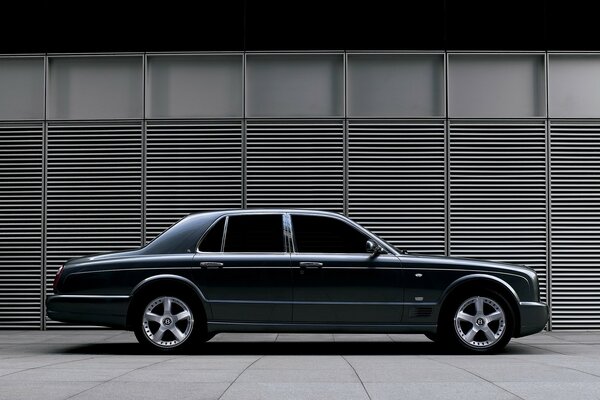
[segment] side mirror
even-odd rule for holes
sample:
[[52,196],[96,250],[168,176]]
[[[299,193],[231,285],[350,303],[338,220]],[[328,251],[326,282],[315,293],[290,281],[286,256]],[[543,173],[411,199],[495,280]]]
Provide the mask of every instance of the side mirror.
[[366,252],[374,256],[376,256],[382,253],[383,249],[377,244],[373,241],[371,240],[367,240],[366,245]]

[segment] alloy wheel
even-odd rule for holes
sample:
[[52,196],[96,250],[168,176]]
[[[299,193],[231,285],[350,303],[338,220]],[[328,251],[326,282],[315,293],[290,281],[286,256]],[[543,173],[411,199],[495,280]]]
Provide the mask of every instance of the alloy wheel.
[[506,331],[506,315],[504,310],[498,302],[488,297],[480,296],[474,296],[465,300],[458,308],[454,317],[454,327],[457,335],[468,347],[482,349],[493,347],[503,337]]
[[190,307],[184,302],[176,297],[168,296],[162,296],[153,300],[144,308],[142,322],[143,331],[148,339],[155,345],[162,348],[173,348],[179,346],[188,339],[192,332],[194,321],[193,315]]

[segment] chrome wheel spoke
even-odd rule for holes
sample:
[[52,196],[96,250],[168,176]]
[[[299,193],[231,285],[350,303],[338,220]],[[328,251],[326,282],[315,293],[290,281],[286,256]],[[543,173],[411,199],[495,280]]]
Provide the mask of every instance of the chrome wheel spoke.
[[160,323],[161,321],[161,316],[160,316],[149,311],[146,311],[144,315],[145,318],[149,321]]
[[476,297],[475,304],[475,306],[477,314],[483,314],[484,304],[483,298],[481,297]]
[[173,316],[174,323],[185,319],[189,319],[191,316],[190,312],[186,310],[183,311]]
[[179,330],[176,326],[173,326],[170,330],[178,341],[182,341],[185,337],[184,333]]
[[158,330],[154,333],[153,338],[154,336],[155,341],[161,341],[164,335],[164,334],[167,330],[167,328],[160,326]]
[[492,342],[496,340],[496,338],[494,332],[487,326],[486,326],[481,329],[484,333],[488,341]]
[[478,330],[473,327],[473,328],[466,333],[465,338],[466,341],[471,342],[474,338],[478,332]]
[[463,311],[459,311],[456,317],[458,319],[464,321],[466,321],[474,325],[475,323],[475,316],[470,315],[466,313]]
[[487,321],[492,321],[501,320],[499,319],[503,318],[503,313],[499,311],[496,311],[492,313],[486,316],[486,318],[489,320]]
[[164,308],[164,314],[171,314],[172,303],[172,299],[169,297],[165,297],[163,304]]

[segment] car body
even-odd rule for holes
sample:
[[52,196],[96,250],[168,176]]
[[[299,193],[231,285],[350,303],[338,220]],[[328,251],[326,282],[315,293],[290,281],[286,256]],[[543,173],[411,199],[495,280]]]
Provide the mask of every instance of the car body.
[[477,260],[411,254],[397,249],[344,216],[324,211],[267,210],[232,210],[193,214],[181,220],[144,247],[137,250],[84,257],[68,261],[56,276],[53,295],[47,297],[47,316],[58,321],[110,326],[134,330],[140,342],[155,350],[174,351],[208,339],[218,332],[298,332],[423,333],[432,339],[474,352],[486,353],[501,350],[511,338],[537,333],[545,327],[548,317],[548,307],[540,301],[538,277],[533,269],[524,266]]

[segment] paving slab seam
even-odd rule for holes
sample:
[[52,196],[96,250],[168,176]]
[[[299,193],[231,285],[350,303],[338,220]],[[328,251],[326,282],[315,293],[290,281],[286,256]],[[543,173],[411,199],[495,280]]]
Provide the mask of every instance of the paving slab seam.
[[[527,343],[519,342],[515,342],[518,343],[520,345],[527,346],[538,350],[547,351],[555,354],[564,356],[568,356],[569,355],[555,350],[549,349],[545,347],[541,347],[537,346]],[[560,344],[563,345],[565,344]]]
[[442,364],[455,368],[459,369],[480,379],[496,387],[502,391],[503,391],[517,398],[523,400],[527,400],[522,397],[499,385],[494,382],[487,379],[473,372],[459,366],[454,365],[431,357],[424,357],[426,358],[436,362]]
[[74,394],[64,399],[65,400],[71,399],[82,394],[114,380],[120,378],[129,374],[133,372],[141,370],[145,368],[149,367],[168,361],[175,359],[177,357],[172,357],[167,359],[158,361],[153,363],[136,368],[114,377],[105,381],[103,381],[91,387]]
[[95,356],[91,356],[93,357],[88,357],[80,359],[74,360],[64,361],[53,363],[43,365],[24,369],[2,375],[0,377],[1,378],[12,375],[27,371],[35,370],[58,365],[66,364],[74,362],[83,361],[96,358]]
[[[543,334],[546,335],[558,340],[565,342],[565,343],[562,344],[582,344],[581,342],[569,340],[562,337],[561,336],[563,335],[556,335],[556,333],[552,332],[547,332]],[[567,333],[567,331],[563,331],[563,333]],[[592,331],[588,331],[586,332],[590,332]]]
[[369,400],[372,400],[372,398],[367,389],[364,383],[358,373],[354,367],[344,355],[341,355],[341,356],[344,360],[350,367],[354,372],[354,373],[361,384]]
[[218,398],[217,400],[221,400],[226,393],[241,376],[251,367],[260,360],[266,356],[262,355],[259,357],[243,369],[238,375],[227,387],[221,394]]
[[578,372],[584,374],[592,376],[600,379],[600,375],[585,371],[575,368],[562,365],[555,365],[543,362],[535,361],[530,361],[529,359],[526,361],[522,361],[524,360],[514,357],[509,356],[504,358],[512,359],[517,361],[544,366],[555,368],[566,369]]

